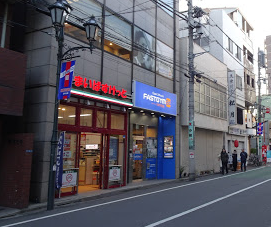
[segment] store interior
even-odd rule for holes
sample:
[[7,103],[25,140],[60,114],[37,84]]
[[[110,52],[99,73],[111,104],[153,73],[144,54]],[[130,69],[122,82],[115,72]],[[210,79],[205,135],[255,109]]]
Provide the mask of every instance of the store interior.
[[80,147],[79,168],[78,191],[79,193],[89,191],[95,190],[99,189],[99,185],[101,177],[100,174],[100,166],[102,142],[102,135],[99,133],[90,133],[84,132],[82,133],[81,134]]

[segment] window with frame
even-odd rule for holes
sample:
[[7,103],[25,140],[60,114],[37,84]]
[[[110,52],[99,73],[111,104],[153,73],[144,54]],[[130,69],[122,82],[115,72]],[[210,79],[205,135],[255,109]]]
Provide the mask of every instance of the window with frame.
[[255,88],[255,82],[254,78],[251,78],[251,84],[252,88]]
[[243,110],[241,108],[237,107],[237,124],[243,125]]
[[171,79],[173,78],[173,49],[162,42],[158,40],[157,41],[156,50],[157,54],[156,67],[156,72],[159,74]]
[[240,76],[236,75],[236,88],[242,91],[242,78]]
[[236,58],[238,58],[241,62],[241,48],[239,46],[235,46],[237,47]]
[[228,48],[227,48],[232,54],[233,52],[233,42],[229,37],[228,40]]
[[201,81],[202,80],[201,84],[196,84],[195,87],[195,110],[196,112],[216,117],[224,119],[227,119],[227,103],[226,92],[226,88],[205,78],[204,80],[202,77]]
[[[173,17],[173,12],[172,12],[174,8],[174,1],[170,1],[158,0],[158,3],[156,4],[160,7],[172,17]],[[172,9],[171,11],[166,8]],[[160,5],[161,3],[162,5],[162,6]],[[159,3],[160,1],[160,4],[158,4]],[[162,7],[165,6],[167,7]]]
[[247,57],[248,61],[250,61],[253,65],[253,54],[247,50]]
[[58,123],[61,124],[75,125],[76,120],[76,107],[70,106],[68,106],[60,104],[58,108]]
[[251,76],[247,75],[247,85],[250,85],[250,77]]
[[[80,0],[80,3],[76,0],[70,0],[69,3],[70,3],[72,7],[76,7],[77,10],[75,10],[71,13],[75,16],[73,17],[69,17],[69,18],[72,22],[76,22],[78,23],[75,18],[83,18],[88,19],[90,18],[86,18],[86,14],[90,15],[94,15],[97,22],[100,27],[101,27],[102,18],[101,17],[102,13],[102,9],[101,5],[92,0]],[[89,44],[89,42],[86,37],[86,33],[85,30],[82,30],[76,27],[66,23],[64,27],[64,30],[65,34],[71,37],[81,41],[85,43]],[[97,47],[101,48],[101,32],[99,32],[97,40],[93,43],[95,47]]]
[[150,70],[153,71],[155,70],[155,38],[150,35],[141,29],[137,27],[134,27],[134,42],[133,61],[134,63],[140,66]]
[[105,29],[104,50],[105,50],[113,54],[122,58],[130,61],[131,59],[132,47],[132,28],[130,24],[126,22],[122,19],[116,16],[112,13],[108,11],[106,11],[105,25]]

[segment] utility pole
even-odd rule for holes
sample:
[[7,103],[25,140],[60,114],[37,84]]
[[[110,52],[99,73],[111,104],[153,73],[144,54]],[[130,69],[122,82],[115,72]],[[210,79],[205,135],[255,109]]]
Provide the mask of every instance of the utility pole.
[[[261,55],[260,48],[258,48],[258,79],[257,83],[258,87],[258,111],[257,109],[258,113],[258,124],[262,123],[261,120],[261,80],[260,82],[261,69],[262,65],[260,64],[262,63],[261,60]],[[258,155],[260,155],[260,161],[262,161],[262,136],[263,135],[259,134],[258,151]]]
[[194,114],[194,77],[195,73],[194,72],[194,56],[193,35],[193,11],[192,0],[187,0],[188,10],[188,16],[189,38],[189,51],[188,55],[189,63],[189,77],[190,75],[189,82],[189,117],[188,128],[189,150],[189,180],[194,182],[195,178],[195,135]]

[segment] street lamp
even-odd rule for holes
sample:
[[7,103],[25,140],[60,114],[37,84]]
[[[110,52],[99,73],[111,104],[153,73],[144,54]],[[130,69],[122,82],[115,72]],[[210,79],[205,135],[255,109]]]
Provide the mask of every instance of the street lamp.
[[95,17],[91,16],[87,22],[83,24],[85,28],[87,37],[91,45],[88,47],[81,46],[69,48],[66,52],[63,53],[64,31],[65,21],[72,10],[72,8],[66,0],[59,0],[48,7],[51,17],[53,25],[56,31],[56,39],[58,43],[57,65],[56,84],[55,103],[53,127],[53,131],[51,140],[50,163],[49,175],[48,190],[47,210],[51,210],[54,209],[55,185],[55,171],[54,167],[55,161],[55,157],[58,140],[58,107],[59,103],[58,98],[59,83],[61,67],[62,60],[64,60],[66,55],[68,55],[72,52],[76,50],[83,49],[90,49],[91,53],[94,48],[93,43],[97,39],[98,29],[100,28],[96,22]]

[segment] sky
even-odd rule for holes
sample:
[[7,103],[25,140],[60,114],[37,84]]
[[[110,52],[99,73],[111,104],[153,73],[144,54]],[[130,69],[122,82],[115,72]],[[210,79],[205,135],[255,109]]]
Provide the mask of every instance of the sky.
[[[256,1],[250,0],[193,0],[192,4],[199,7],[204,8],[230,7],[238,7],[241,12],[246,19],[254,29],[253,33],[251,34],[251,38],[254,44],[254,50],[258,51],[258,47],[263,50],[264,46],[264,41],[266,36],[271,34],[271,16],[270,12],[271,6],[271,0],[260,0]],[[184,11],[187,10],[187,0],[180,0],[180,11]]]

